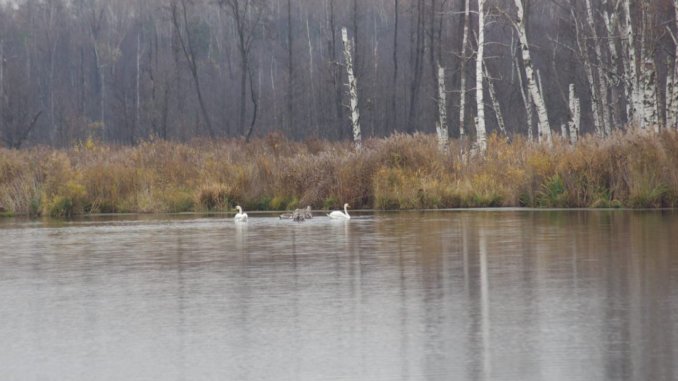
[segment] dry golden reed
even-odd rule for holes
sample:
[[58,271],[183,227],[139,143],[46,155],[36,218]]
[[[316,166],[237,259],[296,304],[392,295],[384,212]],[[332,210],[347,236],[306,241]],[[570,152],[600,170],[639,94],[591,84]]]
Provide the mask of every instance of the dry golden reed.
[[434,135],[396,134],[388,138],[367,140],[359,151],[347,142],[331,142],[315,139],[302,142],[289,141],[279,134],[272,134],[246,144],[240,140],[175,142],[153,140],[131,147],[107,146],[91,142],[63,150],[40,147],[22,150],[0,149],[0,211],[6,214],[66,217],[86,213],[222,212],[231,210],[237,203],[250,210],[283,210],[310,205],[317,209],[339,207],[346,201],[355,208],[402,209],[517,206],[544,207],[620,207],[643,208],[675,207],[678,202],[678,132],[664,131],[658,134],[633,131],[616,133],[605,139],[589,136],[583,138],[575,147],[558,138],[550,148],[517,137],[512,142],[491,135],[486,156],[470,155],[459,141],[452,141],[448,152],[439,152]]

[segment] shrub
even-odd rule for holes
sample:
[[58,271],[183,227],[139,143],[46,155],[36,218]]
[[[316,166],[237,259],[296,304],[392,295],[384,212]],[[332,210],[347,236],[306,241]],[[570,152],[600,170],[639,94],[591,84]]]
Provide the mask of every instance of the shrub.
[[46,194],[43,197],[43,213],[52,217],[73,217],[74,215],[83,214],[84,210],[86,191],[84,186],[72,180],[69,180],[58,193],[50,196]]
[[229,209],[229,196],[231,193],[229,188],[223,184],[209,184],[199,187],[197,195],[197,202],[200,207],[205,210],[211,211],[224,210],[224,211]]
[[67,216],[91,212],[137,212],[141,213],[228,210],[238,203],[247,209],[292,209],[299,206],[339,208],[347,201],[354,208],[400,209],[505,206],[578,207],[665,207],[678,205],[678,133],[666,130],[659,134],[631,131],[615,133],[606,139],[585,135],[574,148],[558,138],[549,148],[515,136],[512,141],[490,134],[486,156],[469,155],[468,142],[451,141],[448,152],[439,152],[434,134],[398,134],[382,139],[367,139],[359,151],[349,142],[331,142],[315,139],[301,143],[288,140],[278,133],[246,143],[239,140],[206,141],[200,140],[184,143],[150,140],[133,147],[108,146],[93,140],[69,149],[34,148],[22,150],[0,149],[0,205],[13,214]]

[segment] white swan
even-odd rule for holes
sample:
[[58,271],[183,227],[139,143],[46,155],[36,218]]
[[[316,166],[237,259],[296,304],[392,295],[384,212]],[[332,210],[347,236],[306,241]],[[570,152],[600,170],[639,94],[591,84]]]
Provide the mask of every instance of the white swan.
[[333,211],[330,213],[326,215],[329,217],[335,219],[349,219],[351,218],[349,214],[348,213],[347,209],[349,206],[349,204],[345,202],[344,207],[344,212],[338,211]]
[[248,216],[246,212],[245,214],[242,210],[241,206],[237,205],[236,208],[238,211],[239,212],[235,215],[234,220],[237,222],[241,221],[242,222],[246,222],[248,218]]

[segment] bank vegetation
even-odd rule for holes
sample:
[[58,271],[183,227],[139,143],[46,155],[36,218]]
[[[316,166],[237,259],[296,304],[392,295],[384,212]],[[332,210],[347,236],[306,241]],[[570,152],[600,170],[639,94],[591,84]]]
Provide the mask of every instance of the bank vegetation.
[[615,207],[644,208],[675,207],[678,203],[678,132],[666,130],[658,133],[636,131],[618,132],[607,138],[584,136],[575,146],[556,138],[551,146],[531,142],[518,136],[509,143],[506,138],[490,135],[486,155],[475,155],[458,140],[452,140],[446,152],[439,150],[435,134],[397,134],[387,138],[365,140],[360,150],[348,142],[331,142],[323,140],[291,141],[276,133],[246,144],[241,140],[175,142],[151,140],[132,146],[109,146],[89,140],[68,149],[40,147],[17,150],[0,148],[0,207],[5,215],[20,215],[65,217],[93,213],[230,212],[237,202],[247,210],[283,210],[310,205],[315,209],[331,209],[348,202],[354,208],[371,208],[383,210],[488,207],[604,208]]

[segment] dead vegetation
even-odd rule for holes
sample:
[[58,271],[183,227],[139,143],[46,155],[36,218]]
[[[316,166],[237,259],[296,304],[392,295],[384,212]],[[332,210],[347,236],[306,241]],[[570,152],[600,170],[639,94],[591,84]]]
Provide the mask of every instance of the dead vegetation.
[[608,138],[584,137],[575,148],[563,141],[556,141],[551,148],[518,138],[511,142],[495,136],[489,138],[486,157],[464,156],[459,141],[452,141],[448,154],[439,153],[434,135],[394,135],[388,138],[367,140],[359,151],[349,144],[320,141],[292,142],[276,134],[247,143],[237,140],[213,142],[195,141],[188,144],[160,141],[149,141],[133,147],[100,146],[91,142],[63,151],[42,147],[20,150],[0,149],[0,202],[6,214],[66,217],[87,213],[152,213],[198,211],[229,211],[237,202],[248,210],[287,210],[307,205],[317,208],[339,207],[346,201],[356,208],[399,209],[515,206],[554,207],[620,207],[643,208],[675,207],[678,202],[678,133],[666,130],[658,135],[638,132],[618,133]]

